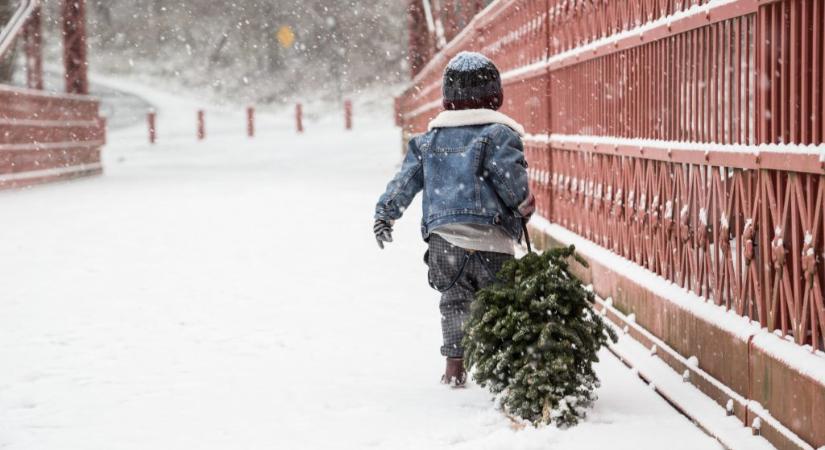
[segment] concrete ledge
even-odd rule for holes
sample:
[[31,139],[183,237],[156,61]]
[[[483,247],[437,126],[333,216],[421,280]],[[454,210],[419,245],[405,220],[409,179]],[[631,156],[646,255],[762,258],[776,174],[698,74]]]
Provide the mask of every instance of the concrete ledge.
[[531,221],[532,235],[537,249],[573,244],[590,267],[574,264],[574,270],[583,281],[592,284],[594,292],[607,301],[602,306],[606,315],[645,347],[656,348],[657,356],[718,404],[728,409],[745,425],[752,427],[779,449],[816,449],[825,446],[825,383],[825,355],[817,354],[762,329],[757,325],[672,284],[641,267],[567,230],[539,218]]
[[[712,398],[705,396],[695,383],[690,383],[694,376],[688,371],[677,373],[670,364],[675,361],[686,367],[693,366],[690,362],[681,357],[657,338],[653,336],[612,306],[610,302],[597,297],[598,309],[609,321],[620,335],[619,342],[610,345],[611,352],[618,357],[657,393],[709,435],[717,440],[728,450],[767,450],[775,448],[768,440],[761,436],[754,435],[750,429],[744,426],[739,418],[730,414]],[[745,401],[734,393],[736,400]],[[701,370],[696,368],[697,372],[701,375]]]

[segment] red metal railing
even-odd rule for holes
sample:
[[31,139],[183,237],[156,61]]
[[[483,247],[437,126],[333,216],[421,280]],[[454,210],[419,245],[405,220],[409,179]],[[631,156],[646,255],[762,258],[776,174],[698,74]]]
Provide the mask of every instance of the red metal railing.
[[0,188],[17,187],[99,173],[103,170],[100,164],[100,149],[105,143],[105,124],[98,114],[98,102],[91,98],[63,94],[56,95],[34,90],[0,86]]
[[453,41],[463,31],[474,28],[471,25],[473,19],[489,0],[422,0],[409,2],[407,11],[409,30],[409,61],[412,75],[418,74],[424,67],[436,52],[442,48],[442,40]]
[[404,127],[411,133],[425,131],[427,121],[440,110],[440,79],[444,62],[460,50],[482,50],[500,66],[506,86],[504,111],[523,123],[530,134],[525,143],[541,214],[680,285],[815,349],[824,349],[825,307],[823,299],[825,236],[821,153],[824,129],[823,43],[825,20],[821,1],[788,0],[758,4],[755,0],[726,0],[693,2],[642,0],[621,3],[544,0],[496,1],[424,68],[398,103]]
[[[494,5],[488,13],[479,20],[477,39],[478,46],[484,54],[495,60],[500,70],[507,71],[524,67],[545,60],[548,55],[548,48],[546,42],[549,31],[546,10],[546,1],[524,0],[517,0],[509,2],[500,2]],[[496,39],[489,39],[490,36],[501,36]]]
[[[495,0],[438,53],[427,48],[414,68],[413,84],[396,102],[397,121],[407,135],[426,131],[429,120],[441,111],[441,75],[445,63],[460,50],[484,51],[500,67],[505,88],[504,111],[523,124],[528,134],[524,140],[532,188],[537,197],[539,214],[653,272],[677,285],[812,350],[825,350],[825,144],[825,3],[819,0]],[[812,388],[784,400],[775,392],[766,405],[790,430],[817,446],[825,445],[823,429],[804,425],[807,417],[823,417],[822,392]],[[803,406],[799,396],[810,396]],[[747,380],[759,378],[748,372]]]
[[105,122],[99,115],[99,104],[96,99],[83,95],[88,93],[85,31],[85,2],[81,0],[64,0],[63,17],[63,34],[64,38],[67,94],[43,93],[41,26],[41,8],[37,0],[23,2],[13,20],[0,36],[0,56],[14,45],[17,38],[22,37],[25,50],[28,89],[0,85],[0,188],[16,187],[98,173],[102,171],[100,160],[100,149],[105,143]]
[[481,50],[499,64],[506,87],[504,111],[523,123],[530,136],[524,141],[541,214],[690,290],[815,349],[825,349],[825,304],[823,298],[825,239],[825,184],[820,156],[825,128],[823,74],[825,15],[822,1],[789,0],[758,3],[754,0],[680,1],[638,0],[625,3],[543,0],[496,1],[426,66],[398,102],[404,128],[411,133],[425,131],[428,120],[440,110],[441,71],[445,62],[460,50]]

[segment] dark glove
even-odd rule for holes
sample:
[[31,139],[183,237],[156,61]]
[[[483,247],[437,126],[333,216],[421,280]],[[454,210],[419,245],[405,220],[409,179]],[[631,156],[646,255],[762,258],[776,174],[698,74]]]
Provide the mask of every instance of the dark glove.
[[388,221],[381,219],[377,219],[374,224],[374,233],[378,244],[381,249],[385,248],[384,247],[384,242],[393,242],[392,235],[392,223]]
[[520,216],[524,218],[525,222],[529,220],[534,213],[536,208],[534,195],[531,192],[527,197],[518,207],[517,211]]

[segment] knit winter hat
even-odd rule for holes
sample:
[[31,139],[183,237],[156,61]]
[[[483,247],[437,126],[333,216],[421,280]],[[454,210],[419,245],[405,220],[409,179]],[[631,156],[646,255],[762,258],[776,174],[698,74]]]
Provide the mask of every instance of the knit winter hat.
[[503,95],[500,74],[495,65],[485,56],[479,53],[471,52],[461,52],[450,61],[445,70],[443,81],[443,107],[448,110],[483,109],[481,108],[496,110],[500,108],[503,102]]

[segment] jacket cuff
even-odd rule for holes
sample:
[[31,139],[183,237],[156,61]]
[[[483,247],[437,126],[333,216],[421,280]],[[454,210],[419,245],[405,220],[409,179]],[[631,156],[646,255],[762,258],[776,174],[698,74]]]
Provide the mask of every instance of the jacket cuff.
[[374,215],[374,219],[376,220],[380,220],[391,221],[392,219],[389,213],[384,210],[378,209],[377,209]]

